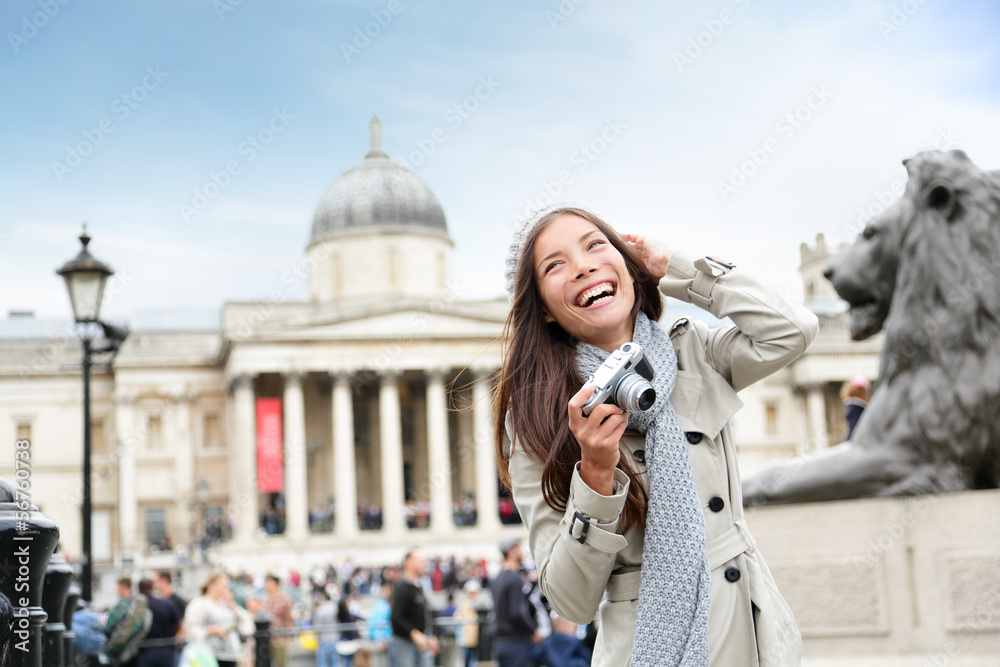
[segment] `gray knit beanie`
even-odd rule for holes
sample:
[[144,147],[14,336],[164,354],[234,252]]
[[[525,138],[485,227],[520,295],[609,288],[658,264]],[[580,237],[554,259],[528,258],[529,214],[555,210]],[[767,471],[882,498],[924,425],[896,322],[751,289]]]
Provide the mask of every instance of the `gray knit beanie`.
[[586,207],[575,203],[559,202],[544,207],[538,210],[531,216],[521,221],[513,235],[507,256],[505,272],[506,288],[509,300],[513,300],[517,270],[521,259],[522,249],[530,233],[542,218],[559,209],[572,208],[580,209],[599,217],[596,213]]

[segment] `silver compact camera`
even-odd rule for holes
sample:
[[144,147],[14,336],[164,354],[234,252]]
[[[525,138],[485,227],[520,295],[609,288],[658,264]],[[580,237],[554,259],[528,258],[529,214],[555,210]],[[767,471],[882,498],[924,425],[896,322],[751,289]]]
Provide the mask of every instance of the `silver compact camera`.
[[587,417],[598,404],[613,403],[627,412],[644,412],[652,406],[656,398],[656,393],[651,383],[654,377],[653,367],[644,356],[640,345],[632,341],[623,345],[610,355],[597,371],[588,380],[596,385],[594,393],[589,397],[582,410]]

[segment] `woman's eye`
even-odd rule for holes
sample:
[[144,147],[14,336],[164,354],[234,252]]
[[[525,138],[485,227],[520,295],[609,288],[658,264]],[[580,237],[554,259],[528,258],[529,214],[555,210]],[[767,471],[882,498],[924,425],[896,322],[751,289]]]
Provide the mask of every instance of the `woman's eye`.
[[544,274],[546,274],[550,272],[553,268],[557,266],[558,262],[553,262],[546,266],[544,270]]
[[589,244],[588,249],[593,249],[595,246],[604,244],[604,240],[597,240],[593,241]]

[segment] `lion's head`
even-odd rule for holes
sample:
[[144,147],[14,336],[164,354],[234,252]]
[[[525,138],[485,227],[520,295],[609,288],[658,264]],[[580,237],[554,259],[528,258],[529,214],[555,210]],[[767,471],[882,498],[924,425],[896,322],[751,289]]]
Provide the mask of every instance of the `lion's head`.
[[882,215],[868,222],[854,244],[836,256],[825,268],[824,276],[831,281],[836,291],[849,304],[850,333],[853,340],[862,340],[880,332],[889,310],[894,293],[898,259],[898,249],[903,227],[900,207],[897,203]]
[[852,339],[861,340],[877,333],[894,313],[901,313],[900,324],[910,329],[929,318],[937,322],[964,316],[961,328],[969,330],[970,318],[985,317],[996,325],[1000,312],[1000,280],[995,279],[1000,270],[1000,178],[977,168],[962,150],[945,152],[929,151],[903,161],[909,176],[904,195],[880,216],[868,223],[856,242],[834,258],[823,272],[850,307],[850,328]]

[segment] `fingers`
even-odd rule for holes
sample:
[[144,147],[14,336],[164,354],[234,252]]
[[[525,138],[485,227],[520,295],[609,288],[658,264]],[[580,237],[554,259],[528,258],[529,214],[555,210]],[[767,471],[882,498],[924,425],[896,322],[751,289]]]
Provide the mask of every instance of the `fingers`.
[[628,234],[622,234],[622,238],[628,242],[636,246],[636,248],[641,250],[644,244],[645,238],[639,235],[627,233]]
[[582,408],[586,401],[593,393],[596,389],[596,387],[592,382],[588,381],[583,386],[569,401],[569,405],[571,409],[571,417],[572,415],[572,408],[578,408],[578,412],[582,415]]
[[617,443],[628,424],[628,414],[621,408],[613,404],[606,403],[595,406],[588,418],[582,415],[582,406],[586,399],[593,391],[592,387],[587,390],[584,398],[578,401],[576,396],[571,400],[568,408],[569,428],[583,447],[599,447]]

